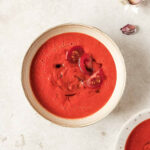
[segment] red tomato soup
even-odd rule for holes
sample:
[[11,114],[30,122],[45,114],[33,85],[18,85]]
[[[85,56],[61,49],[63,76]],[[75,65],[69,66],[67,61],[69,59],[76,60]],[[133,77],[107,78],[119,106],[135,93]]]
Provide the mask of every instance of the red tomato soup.
[[66,118],[80,118],[88,116],[96,112],[102,108],[108,101],[112,94],[114,90],[116,82],[116,69],[114,61],[111,55],[105,46],[100,42],[94,38],[84,34],[78,33],[64,33],[51,38],[45,43],[41,46],[33,59],[31,66],[30,75],[31,86],[34,94],[42,106],[52,113],[58,116]]
[[147,120],[141,123],[136,127],[133,130],[129,136],[126,143],[125,150],[150,150],[150,119]]

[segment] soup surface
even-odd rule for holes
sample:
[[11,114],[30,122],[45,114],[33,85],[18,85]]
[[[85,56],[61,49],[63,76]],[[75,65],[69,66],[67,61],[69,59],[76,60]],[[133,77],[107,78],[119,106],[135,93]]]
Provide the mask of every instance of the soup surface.
[[96,112],[100,109],[107,103],[113,92],[115,87],[116,81],[116,69],[114,61],[110,53],[104,45],[96,39],[92,37],[85,34],[79,33],[64,33],[59,35],[58,35],[51,38],[40,47],[38,51],[34,57],[31,65],[30,76],[31,86],[35,96],[43,107],[47,109],[50,112],[58,116],[66,118],[80,118],[88,116]]
[[127,140],[125,150],[150,150],[150,119],[147,120],[141,123],[133,129],[133,130],[129,136]]

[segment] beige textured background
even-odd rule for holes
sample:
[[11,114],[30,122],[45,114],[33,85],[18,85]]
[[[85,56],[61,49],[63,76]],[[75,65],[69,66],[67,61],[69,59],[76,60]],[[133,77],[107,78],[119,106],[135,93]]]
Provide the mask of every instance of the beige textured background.
[[[150,107],[150,1],[146,0],[144,4],[138,8],[125,6],[120,3],[119,0],[37,0],[0,0],[0,150],[83,150],[112,150],[118,133],[121,127],[130,116],[143,109]],[[61,127],[49,122],[36,113],[25,98],[21,85],[21,67],[24,55],[30,45],[37,36],[49,28],[62,23],[69,23],[67,22],[81,23],[98,27],[109,35],[118,44],[125,59],[127,70],[127,84],[125,92],[121,101],[117,107],[108,117],[94,125],[84,128],[74,129]],[[132,23],[139,26],[139,31],[134,35],[128,36],[122,35],[119,28],[128,23]]]

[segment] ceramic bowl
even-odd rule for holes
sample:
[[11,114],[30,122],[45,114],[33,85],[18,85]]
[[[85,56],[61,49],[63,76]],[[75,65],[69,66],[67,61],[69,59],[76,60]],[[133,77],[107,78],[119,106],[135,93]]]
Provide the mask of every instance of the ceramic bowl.
[[[75,127],[79,127],[88,125],[92,124],[105,117],[113,110],[118,103],[123,93],[125,87],[126,77],[126,72],[124,60],[119,49],[115,43],[111,40],[111,38],[97,28],[89,26],[76,24],[65,24],[52,28],[45,32],[34,41],[27,52],[24,59],[22,69],[22,84],[24,91],[25,94],[30,103],[34,108],[34,109],[47,119],[57,124],[64,126]],[[117,79],[115,88],[113,93],[109,100],[105,105],[103,105],[105,106],[95,113],[87,117],[79,119],[68,119],[57,116],[51,113],[44,108],[38,101],[34,95],[32,90],[31,88],[29,75],[30,73],[30,68],[32,60],[38,50],[41,46],[43,44],[50,38],[59,34],[63,33],[67,33],[68,32],[77,32],[86,34],[91,36],[95,38],[105,45],[111,54],[114,60],[116,66],[117,74]]]
[[148,119],[150,119],[150,109],[146,109],[148,110],[145,110],[141,112],[138,113],[132,117],[125,123],[121,129],[117,138],[117,141],[115,146],[115,150],[124,150],[125,148],[126,142],[130,134],[135,127],[142,122]]

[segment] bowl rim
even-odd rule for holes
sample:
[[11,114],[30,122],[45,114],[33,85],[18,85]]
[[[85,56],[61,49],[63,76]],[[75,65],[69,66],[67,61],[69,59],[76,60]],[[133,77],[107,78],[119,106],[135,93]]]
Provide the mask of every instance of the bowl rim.
[[[71,23],[66,23],[68,24],[62,24],[49,29],[44,32],[34,40],[28,49],[24,57],[22,65],[21,78],[22,85],[24,93],[29,102],[36,112],[37,112],[46,119],[58,125],[64,126],[67,127],[82,127],[90,125],[95,123],[100,120],[104,118],[110,113],[111,113],[116,106],[119,102],[123,94],[124,88],[125,90],[126,76],[126,69],[123,57],[118,47],[112,39],[107,35],[99,29],[96,27],[91,26],[87,25]],[[116,104],[113,104],[112,108],[106,112],[105,113],[104,115],[92,121],[86,122],[87,123],[75,124],[71,123],[67,124],[68,123],[62,123],[62,122],[51,119],[47,116],[45,116],[42,112],[37,109],[33,103],[33,100],[31,100],[30,96],[29,96],[26,88],[26,84],[24,80],[25,76],[24,74],[25,70],[25,63],[28,55],[31,49],[35,43],[39,40],[47,33],[58,28],[67,27],[71,27],[75,26],[83,28],[86,28],[90,30],[95,30],[96,33],[100,35],[106,38],[107,38],[110,43],[114,48],[117,52],[116,52],[119,56],[120,62],[121,60],[122,74],[123,72],[122,82],[121,89],[120,89],[118,98],[115,103]],[[89,116],[82,118],[73,119],[67,118],[63,118],[59,116],[57,116],[53,114],[48,111],[37,101],[40,105],[44,111],[46,111],[50,114],[56,116],[54,117],[60,118],[64,120],[69,120],[73,121],[76,120],[81,121],[86,118],[89,118],[90,116],[94,116],[97,112]],[[101,42],[107,47],[103,42],[99,40]],[[111,53],[109,49],[107,48],[109,51]],[[111,96],[109,100],[110,100],[112,96]],[[105,105],[107,105],[108,101]],[[33,94],[33,91],[29,91],[32,92]],[[65,33],[67,32],[62,32]],[[115,89],[113,92],[114,93]],[[101,109],[98,111],[99,112]],[[81,33],[80,31],[79,33]],[[117,70],[117,67],[116,68]]]
[[117,136],[117,139],[115,145],[115,150],[124,150],[126,143],[127,140],[130,134],[136,126],[137,126],[144,121],[148,119],[150,119],[150,109],[144,109],[133,115],[124,123],[119,132]]

